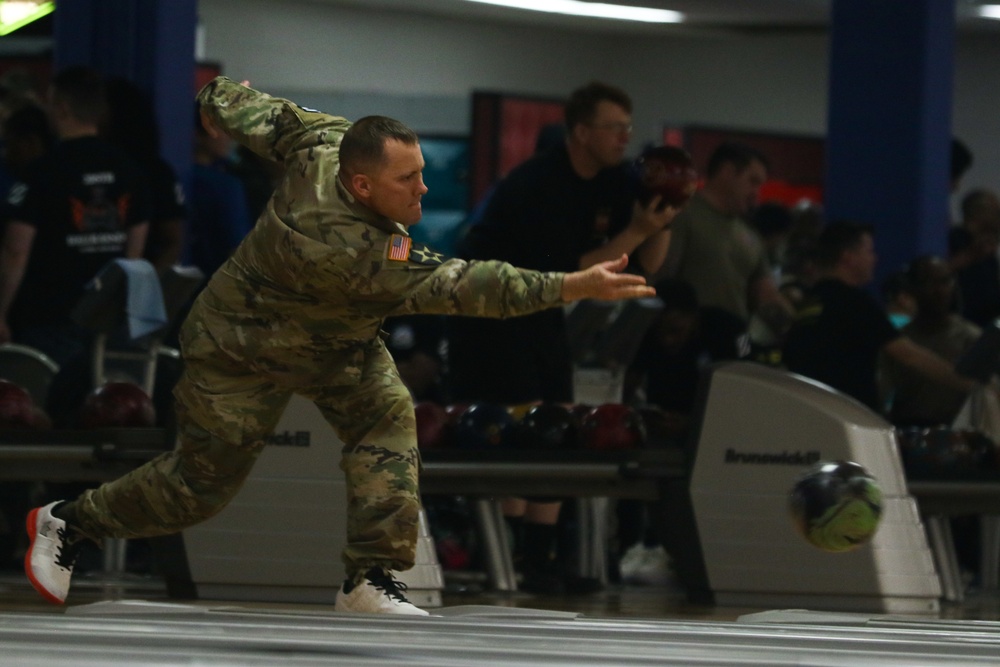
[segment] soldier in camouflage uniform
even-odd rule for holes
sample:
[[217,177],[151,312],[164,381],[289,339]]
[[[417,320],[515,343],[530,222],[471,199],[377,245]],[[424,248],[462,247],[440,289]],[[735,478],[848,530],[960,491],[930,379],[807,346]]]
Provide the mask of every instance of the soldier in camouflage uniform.
[[199,296],[180,333],[185,372],[175,389],[179,435],[178,448],[72,501],[38,508],[27,519],[32,546],[25,564],[29,579],[46,598],[61,603],[68,592],[76,536],[133,538],[174,533],[217,514],[240,488],[294,392],[313,400],[344,443],[341,465],[348,483],[347,544],[343,556],[348,577],[337,599],[337,609],[419,614],[425,612],[408,603],[388,570],[406,570],[414,565],[420,503],[413,403],[379,334],[384,317],[422,312],[508,318],[584,298],[619,299],[653,294],[641,277],[622,273],[626,258],[572,274],[529,272],[501,262],[449,260],[410,239],[406,228],[419,220],[423,161],[416,135],[396,120],[370,116],[355,123],[306,109],[220,77],[208,84],[197,96],[209,132],[222,131],[263,157],[283,164],[285,176],[252,231]]

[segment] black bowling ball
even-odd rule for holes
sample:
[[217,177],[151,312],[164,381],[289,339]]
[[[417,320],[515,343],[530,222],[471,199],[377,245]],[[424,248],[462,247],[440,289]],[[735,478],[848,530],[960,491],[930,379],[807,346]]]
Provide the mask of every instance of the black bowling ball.
[[518,443],[521,448],[548,450],[559,449],[572,449],[579,446],[579,421],[570,408],[557,404],[542,404],[531,407],[521,420],[518,431]]

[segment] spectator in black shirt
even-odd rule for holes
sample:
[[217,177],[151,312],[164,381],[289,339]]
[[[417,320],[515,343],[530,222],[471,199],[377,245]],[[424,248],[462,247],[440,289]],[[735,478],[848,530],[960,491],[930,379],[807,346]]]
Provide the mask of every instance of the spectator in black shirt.
[[110,260],[120,257],[141,258],[147,236],[149,213],[147,186],[137,165],[122,151],[98,137],[98,125],[106,105],[101,77],[89,68],[75,67],[63,70],[53,78],[49,113],[60,140],[54,149],[13,186],[7,198],[11,208],[0,250],[0,342],[16,341],[39,349],[61,365],[86,349],[88,335],[73,323],[69,314],[89,281]]
[[900,334],[876,299],[863,288],[872,280],[876,259],[872,227],[854,222],[838,221],[826,225],[817,242],[817,259],[824,276],[809,290],[800,306],[784,346],[783,361],[789,370],[824,383],[860,401],[876,412],[883,412],[877,381],[878,354],[883,352],[894,360],[945,386],[968,393],[975,385],[975,381],[957,375],[948,362]]
[[[643,208],[635,204],[624,156],[631,134],[631,100],[623,90],[601,83],[592,83],[573,91],[565,109],[566,139],[515,168],[493,191],[478,223],[472,226],[459,246],[459,256],[468,259],[495,259],[542,271],[574,271],[626,252],[635,257],[630,265],[650,274],[659,269],[671,241],[668,227],[677,210],[668,207],[658,211],[658,197]],[[457,402],[486,401],[509,405],[537,402],[573,403],[573,367],[562,310],[557,310],[486,324],[472,318],[451,318],[449,325],[450,387]],[[503,507],[516,536],[523,519],[523,589],[537,592],[560,592],[562,577],[552,571],[550,559],[561,503],[551,498],[527,502],[522,499],[507,499]]]

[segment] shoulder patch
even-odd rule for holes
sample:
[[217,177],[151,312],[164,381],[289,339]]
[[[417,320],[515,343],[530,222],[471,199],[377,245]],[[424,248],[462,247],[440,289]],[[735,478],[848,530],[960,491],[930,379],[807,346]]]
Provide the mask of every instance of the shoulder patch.
[[438,265],[442,264],[445,258],[443,253],[438,252],[421,243],[414,243],[410,252],[410,261],[417,264],[424,265]]
[[412,238],[399,234],[392,234],[388,244],[387,259],[394,261],[405,262],[409,260],[412,243]]

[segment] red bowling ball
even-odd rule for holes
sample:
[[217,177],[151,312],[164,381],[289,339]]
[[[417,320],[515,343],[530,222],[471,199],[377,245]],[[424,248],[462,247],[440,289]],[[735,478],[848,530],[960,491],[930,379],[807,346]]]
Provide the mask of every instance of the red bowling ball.
[[141,387],[133,383],[125,382],[109,382],[89,394],[82,405],[80,413],[80,426],[87,429],[110,428],[134,428],[151,427],[155,425],[156,418],[154,406],[150,398]]
[[37,430],[48,430],[53,428],[53,423],[51,418],[46,411],[39,406],[35,405],[32,412],[32,427]]
[[33,400],[28,392],[18,384],[0,378],[0,428],[7,429],[16,429],[33,428],[36,423],[36,410]]
[[622,450],[638,448],[645,443],[646,433],[642,418],[636,410],[629,406],[621,404],[610,403],[594,407],[584,418],[581,425],[581,438],[584,448],[596,450]]
[[683,207],[697,189],[698,175],[689,152],[679,147],[665,145],[647,149],[635,162],[635,169],[638,177],[641,203],[647,203],[657,196],[661,197],[661,206]]
[[414,408],[416,423],[418,448],[423,449],[439,449],[445,445],[449,417],[445,408],[433,402],[427,401],[420,401],[415,404]]

